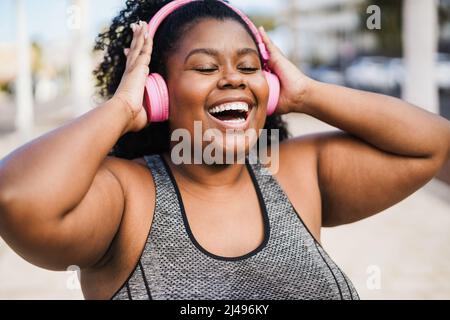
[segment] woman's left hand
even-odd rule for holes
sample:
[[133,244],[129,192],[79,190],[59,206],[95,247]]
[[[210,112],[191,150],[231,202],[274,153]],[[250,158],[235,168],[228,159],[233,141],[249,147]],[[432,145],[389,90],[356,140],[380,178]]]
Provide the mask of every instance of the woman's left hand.
[[278,115],[285,114],[291,112],[300,112],[305,103],[305,98],[309,85],[312,80],[306,76],[290,61],[286,57],[282,52],[271,40],[263,28],[262,26],[259,29],[264,42],[269,52],[270,56],[268,63],[269,68],[277,75],[280,80],[280,94],[279,103],[274,113]]

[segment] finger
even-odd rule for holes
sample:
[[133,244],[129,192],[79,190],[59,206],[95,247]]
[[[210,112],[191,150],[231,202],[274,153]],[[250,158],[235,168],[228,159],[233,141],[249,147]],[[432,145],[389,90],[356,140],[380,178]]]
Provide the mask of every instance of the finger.
[[283,54],[279,48],[275,45],[267,34],[264,28],[264,27],[260,26],[259,29],[263,40],[266,45],[267,49],[268,49],[271,56],[274,54],[279,54],[283,55]]
[[[126,55],[127,59],[126,64],[126,68],[127,68],[131,65],[130,52],[136,47],[137,37],[136,35],[138,30],[138,25],[137,23],[133,23],[129,25],[133,33],[133,36],[132,41],[129,48],[128,48],[124,49],[124,53]],[[126,49],[128,49],[126,53],[125,51]]]
[[132,26],[133,34],[133,40],[130,46],[131,49],[135,49],[138,44],[139,37],[137,37],[140,33],[142,29],[142,21],[138,21],[137,23],[134,23],[130,26]]
[[136,45],[137,38],[135,36],[138,28],[138,24],[136,23],[132,23],[130,26],[130,27],[132,30],[132,37],[133,35],[132,41],[130,45],[130,49],[133,49]]
[[147,24],[144,22],[140,21],[140,24],[135,34],[136,39],[135,46],[136,47],[132,48],[129,54],[130,65],[134,65],[137,57],[140,55],[142,48],[144,44],[144,36],[146,29]]
[[136,60],[136,64],[142,64],[146,66],[149,66],[151,61],[151,57],[153,48],[153,39],[151,38],[147,35],[146,39],[144,36],[144,44],[140,53]]
[[266,46],[269,51],[269,53],[273,53],[274,52],[273,48],[273,44],[272,44],[271,40],[265,31],[264,27],[260,26],[262,27],[259,27],[259,30],[261,34],[263,40]]

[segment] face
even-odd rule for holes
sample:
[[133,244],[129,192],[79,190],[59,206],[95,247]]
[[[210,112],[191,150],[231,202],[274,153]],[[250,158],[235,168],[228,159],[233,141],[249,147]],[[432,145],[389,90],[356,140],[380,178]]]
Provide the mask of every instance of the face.
[[[223,155],[228,152],[235,153],[239,150],[244,150],[246,154],[251,146],[256,142],[257,135],[250,139],[252,132],[259,134],[259,130],[263,128],[265,122],[269,88],[263,72],[256,45],[252,38],[242,25],[232,20],[223,21],[212,19],[204,19],[189,28],[180,41],[178,50],[169,57],[167,66],[168,76],[167,82],[170,102],[170,115],[169,122],[171,131],[182,128],[188,130],[193,144],[199,139],[194,139],[194,121],[201,122],[201,135],[207,137],[208,141],[202,139],[201,146],[202,150],[213,142],[217,149]],[[199,127],[197,122],[197,134]]]

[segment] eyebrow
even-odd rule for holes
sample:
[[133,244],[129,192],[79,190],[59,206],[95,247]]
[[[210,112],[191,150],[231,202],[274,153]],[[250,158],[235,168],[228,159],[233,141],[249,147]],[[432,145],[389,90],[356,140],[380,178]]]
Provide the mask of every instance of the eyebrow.
[[[216,57],[219,56],[219,51],[215,49],[211,48],[197,48],[189,52],[184,61],[185,64],[191,56],[197,54],[204,54]],[[259,54],[258,51],[252,48],[242,48],[238,50],[237,51],[237,55],[240,56],[248,54],[256,54],[259,58]]]

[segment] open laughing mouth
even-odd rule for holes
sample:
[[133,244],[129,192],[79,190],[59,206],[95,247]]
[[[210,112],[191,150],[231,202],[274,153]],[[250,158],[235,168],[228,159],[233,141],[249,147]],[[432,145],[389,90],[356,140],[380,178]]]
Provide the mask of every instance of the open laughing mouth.
[[236,129],[245,129],[248,125],[248,124],[253,106],[245,102],[238,101],[236,102],[230,102],[218,105],[209,109],[208,113],[215,122],[221,126],[225,128]]

